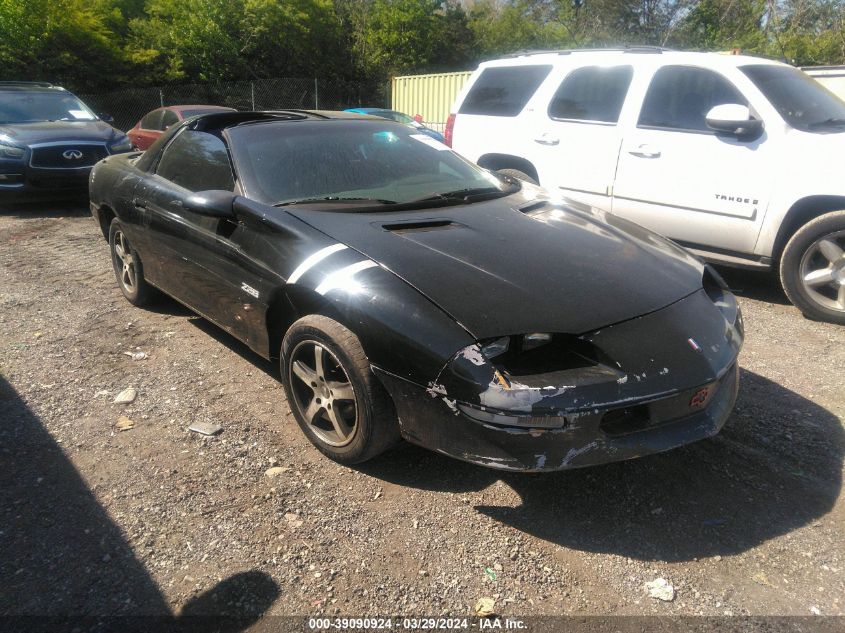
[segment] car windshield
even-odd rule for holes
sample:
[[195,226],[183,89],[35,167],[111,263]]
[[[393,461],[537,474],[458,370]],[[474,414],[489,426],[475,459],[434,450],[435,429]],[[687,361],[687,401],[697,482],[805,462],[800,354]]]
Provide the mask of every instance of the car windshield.
[[66,92],[26,92],[10,91],[0,93],[0,124],[14,124],[51,121],[91,121],[97,119],[96,115],[78,99]]
[[457,199],[478,194],[504,195],[519,188],[479,168],[453,152],[446,146],[405,126],[384,121],[352,120],[257,123],[231,128],[226,132],[239,179],[247,195],[263,202],[280,205],[308,201],[331,201],[334,208],[338,202],[370,201],[376,204],[400,204],[453,196]]
[[809,76],[796,68],[772,65],[747,65],[739,68],[768,99],[788,124],[797,129],[809,132],[827,132],[845,130],[845,103],[835,95]]

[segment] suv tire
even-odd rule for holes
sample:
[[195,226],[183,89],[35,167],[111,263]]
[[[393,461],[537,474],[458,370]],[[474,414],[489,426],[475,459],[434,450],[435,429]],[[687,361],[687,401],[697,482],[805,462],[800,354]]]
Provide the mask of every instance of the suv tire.
[[808,318],[841,324],[845,324],[845,210],[828,213],[818,217],[804,225],[791,237],[783,251],[780,263],[781,282],[789,300]]
[[508,169],[502,169],[496,170],[498,173],[527,182],[534,185],[539,185],[538,181],[527,174],[521,171],[514,169],[506,168]]

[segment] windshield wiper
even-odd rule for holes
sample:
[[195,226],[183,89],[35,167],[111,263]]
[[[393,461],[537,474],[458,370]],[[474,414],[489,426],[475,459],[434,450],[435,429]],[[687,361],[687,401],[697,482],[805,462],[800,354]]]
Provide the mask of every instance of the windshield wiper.
[[392,200],[360,197],[344,197],[328,196],[321,198],[311,198],[275,203],[273,207],[279,207],[304,204],[337,203],[356,203],[361,202],[387,205],[397,204],[397,202]]
[[444,192],[437,192],[409,201],[409,203],[413,203],[435,201],[442,201],[469,202],[473,199],[490,196],[491,194],[500,195],[507,195],[517,190],[509,191],[505,191],[494,186],[489,187],[467,188]]
[[810,129],[815,129],[821,127],[837,126],[841,126],[845,125],[845,118],[829,118],[824,120],[810,123],[806,126]]

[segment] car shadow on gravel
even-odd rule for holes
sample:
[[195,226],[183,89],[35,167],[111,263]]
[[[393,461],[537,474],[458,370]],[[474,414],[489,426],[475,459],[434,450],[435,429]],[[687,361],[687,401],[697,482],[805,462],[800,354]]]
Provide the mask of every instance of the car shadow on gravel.
[[[179,613],[172,613],[168,601],[136,555],[120,529],[97,500],[62,448],[7,381],[0,374],[0,579],[0,616],[157,616],[163,619],[157,625],[147,621],[151,630],[163,630],[161,624],[194,622],[188,616],[226,616],[231,619],[215,622],[214,630],[240,631],[254,623],[273,603],[279,595],[278,585],[264,572],[250,571],[233,575],[185,603]],[[50,621],[18,621],[28,631],[50,629]],[[16,626],[9,619],[0,628]],[[134,627],[120,625],[124,631]],[[139,626],[147,620],[134,622]]]
[[832,508],[840,493],[845,439],[839,418],[807,399],[759,375],[742,370],[742,388],[736,410],[718,437],[658,455],[585,469],[543,474],[504,474],[449,459],[414,447],[406,447],[360,467],[363,472],[399,485],[452,493],[482,490],[501,479],[521,497],[521,506],[478,505],[476,511],[531,535],[570,549],[601,553],[610,553],[642,560],[684,561],[718,555],[738,554],[791,531],[820,521]]
[[791,305],[784,292],[777,275],[772,272],[748,270],[726,267],[717,267],[718,271],[723,277],[733,292],[740,296],[760,301],[782,305]]
[[24,219],[74,217],[90,214],[88,199],[81,198],[61,201],[9,203],[0,204],[0,215]]

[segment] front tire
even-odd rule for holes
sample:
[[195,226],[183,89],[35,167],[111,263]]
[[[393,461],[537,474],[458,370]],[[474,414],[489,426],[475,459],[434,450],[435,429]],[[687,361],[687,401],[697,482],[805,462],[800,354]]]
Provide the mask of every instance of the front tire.
[[155,291],[145,280],[140,258],[128,240],[118,219],[113,218],[109,228],[109,244],[114,271],[118,285],[125,298],[135,306],[141,306],[148,305],[153,299]]
[[374,374],[357,337],[340,323],[322,315],[310,315],[297,320],[284,336],[281,352],[281,374],[289,406],[304,434],[326,456],[340,463],[353,464],[366,461],[385,451],[399,440],[399,432],[395,410],[389,396]]
[[780,264],[780,276],[783,287],[789,299],[808,318],[845,325],[845,210],[828,213],[818,217],[801,227],[791,238],[784,249]]

